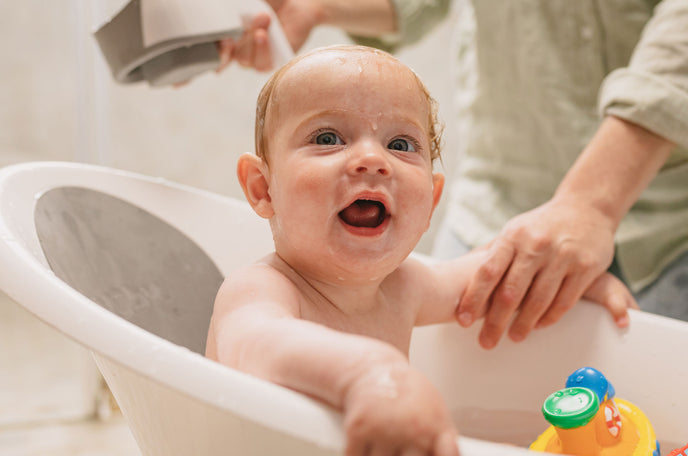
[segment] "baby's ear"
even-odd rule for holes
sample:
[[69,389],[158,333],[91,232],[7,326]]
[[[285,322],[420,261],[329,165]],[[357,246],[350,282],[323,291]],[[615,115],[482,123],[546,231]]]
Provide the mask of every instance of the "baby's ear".
[[445,180],[445,176],[441,173],[433,173],[433,212],[435,208],[436,208],[440,201],[444,186]]
[[251,153],[245,153],[240,156],[237,166],[237,173],[238,179],[247,200],[257,214],[262,217],[268,219],[274,215],[274,211],[271,204],[271,199],[269,193],[269,188],[267,172],[267,167],[262,159]]
[[432,177],[433,179],[433,188],[432,192],[433,196],[433,203],[432,210],[428,219],[426,230],[429,229],[432,216],[440,201],[441,196],[444,188],[445,178],[443,174],[439,173],[433,173]]

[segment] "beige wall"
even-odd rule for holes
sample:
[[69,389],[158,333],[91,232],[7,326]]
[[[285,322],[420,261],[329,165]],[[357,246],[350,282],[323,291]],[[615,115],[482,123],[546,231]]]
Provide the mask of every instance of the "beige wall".
[[[71,160],[91,162],[163,177],[225,194],[242,197],[234,172],[236,158],[241,153],[252,150],[255,97],[268,76],[234,66],[218,76],[212,73],[201,76],[182,89],[161,88],[153,89],[144,84],[118,85],[112,79],[89,32],[93,24],[121,1],[68,0],[52,1],[24,0],[18,3],[0,2],[0,54],[3,58],[0,88],[0,165],[30,160]],[[447,65],[450,27],[443,26],[419,45],[398,55],[419,73],[441,104],[441,114],[444,119],[450,118],[452,97]],[[313,35],[306,48],[347,41],[347,37],[337,30],[321,29]],[[456,147],[449,128],[446,136],[447,156]],[[426,239],[420,250],[427,250],[429,243]]]
[[[0,1],[0,54],[2,61],[0,76],[0,166],[29,160],[62,160],[91,162],[162,177],[224,194],[242,197],[234,172],[237,155],[252,150],[255,97],[267,76],[233,66],[220,75],[205,74],[182,89],[152,89],[143,84],[124,86],[114,83],[90,34],[95,22],[120,2],[116,0],[23,0],[19,2]],[[32,378],[36,366],[46,360],[44,350],[53,348],[49,329],[34,324],[12,303],[0,295],[0,404],[11,394],[15,404],[22,401],[21,395],[10,391],[23,384],[26,397],[31,396],[36,387],[19,378]],[[416,47],[402,51],[398,56],[419,73],[440,103],[442,119],[450,120],[452,97],[448,67],[450,26],[444,25]],[[306,48],[348,41],[339,31],[322,29],[313,35]],[[448,128],[445,138],[445,163],[451,164],[456,138]],[[17,352],[7,347],[24,345],[30,338],[42,341],[35,348]],[[419,251],[428,252],[438,216],[433,227],[419,247]],[[81,366],[82,356],[78,351],[69,355],[72,364]],[[66,368],[52,376],[71,375]],[[13,379],[3,375],[15,371]],[[32,353],[40,358],[31,360]]]

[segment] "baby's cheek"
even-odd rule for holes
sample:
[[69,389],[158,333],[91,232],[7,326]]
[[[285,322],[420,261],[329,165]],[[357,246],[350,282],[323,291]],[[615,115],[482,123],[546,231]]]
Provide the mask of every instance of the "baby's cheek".
[[303,179],[299,186],[298,185],[298,190],[304,193],[310,194],[314,196],[326,190],[331,189],[331,185],[328,183],[332,180],[325,179],[322,175],[316,174]]
[[328,178],[323,175],[316,174],[300,180],[292,189],[294,198],[298,195],[298,197],[308,201],[312,204],[327,204],[327,196],[337,197],[342,195],[343,191],[337,188],[332,178]]
[[397,213],[404,218],[404,221],[410,229],[413,225],[415,231],[424,232],[427,228],[433,212],[433,202],[431,198],[424,197],[420,197],[416,195],[411,195],[405,198],[405,203],[399,206],[398,207]]
[[421,188],[418,188],[414,190],[410,189],[404,199],[409,202],[420,211],[431,211],[433,204],[433,189],[432,185]]

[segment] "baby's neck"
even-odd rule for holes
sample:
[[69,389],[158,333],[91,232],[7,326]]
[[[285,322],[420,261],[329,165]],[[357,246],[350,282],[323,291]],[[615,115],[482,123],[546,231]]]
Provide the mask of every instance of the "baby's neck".
[[316,271],[312,273],[306,270],[301,270],[291,265],[275,252],[270,262],[272,266],[290,279],[301,292],[303,297],[318,307],[330,307],[346,315],[366,314],[375,310],[381,297],[381,291],[386,277],[365,278],[336,276],[338,277],[330,277],[321,275]]
[[[356,280],[324,280],[304,274],[294,268],[275,253],[266,262],[292,281],[301,294],[300,318],[318,323],[339,331],[367,336],[388,342],[407,354],[415,318],[410,308],[397,294],[397,286],[387,283],[389,276],[382,279],[364,281]],[[394,291],[390,295],[387,291],[387,287]]]

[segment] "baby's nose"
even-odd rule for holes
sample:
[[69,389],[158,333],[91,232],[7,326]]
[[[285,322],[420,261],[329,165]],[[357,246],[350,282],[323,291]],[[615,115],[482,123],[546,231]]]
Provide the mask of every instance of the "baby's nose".
[[388,153],[386,149],[378,144],[365,143],[359,145],[353,150],[349,163],[349,172],[353,174],[369,174],[386,176],[391,173],[391,168]]

